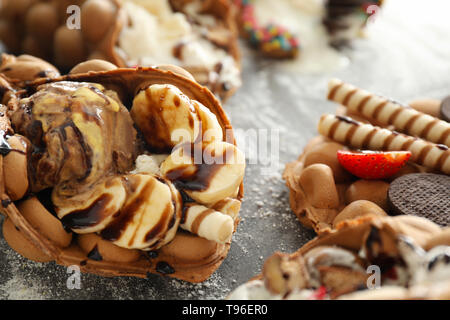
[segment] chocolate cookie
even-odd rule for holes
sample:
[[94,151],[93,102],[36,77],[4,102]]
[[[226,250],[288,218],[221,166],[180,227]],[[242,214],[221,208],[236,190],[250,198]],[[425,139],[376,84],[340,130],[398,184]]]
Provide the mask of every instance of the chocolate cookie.
[[440,108],[441,118],[446,121],[449,122],[450,122],[450,96],[447,96],[442,102]]
[[396,214],[403,214],[421,216],[431,220],[436,223],[442,226],[450,226],[450,176],[437,174],[421,173],[416,174],[409,174],[398,178],[391,183],[388,192],[388,203],[392,210]]

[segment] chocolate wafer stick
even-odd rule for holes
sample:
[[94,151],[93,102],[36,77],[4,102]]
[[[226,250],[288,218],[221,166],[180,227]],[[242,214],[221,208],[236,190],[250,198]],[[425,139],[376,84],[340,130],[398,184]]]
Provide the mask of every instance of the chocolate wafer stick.
[[376,120],[383,125],[392,125],[400,132],[419,137],[437,144],[443,144],[450,147],[450,123],[420,112],[407,106],[402,105],[399,103],[361,89],[337,79],[333,79],[329,81],[328,95],[328,99],[344,105],[350,111],[359,113],[370,119]]
[[419,164],[442,172],[446,174],[450,174],[450,150],[447,146],[434,144],[430,142],[393,131],[368,124],[357,122],[350,118],[330,114],[326,114],[321,117],[318,127],[319,133],[331,139],[344,144],[352,148],[389,151],[409,151],[412,153],[411,160]]

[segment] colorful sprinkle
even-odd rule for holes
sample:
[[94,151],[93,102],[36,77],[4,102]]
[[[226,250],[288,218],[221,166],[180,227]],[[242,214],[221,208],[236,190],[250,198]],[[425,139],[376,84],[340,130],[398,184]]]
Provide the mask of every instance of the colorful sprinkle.
[[235,0],[235,4],[241,9],[241,17],[243,24],[243,29],[247,34],[250,44],[254,46],[259,47],[264,51],[268,53],[275,51],[279,52],[280,50],[285,53],[286,56],[293,56],[298,52],[299,46],[299,42],[297,38],[285,28],[277,24],[271,23],[264,26],[260,26],[255,17],[254,11],[254,7],[250,0]]

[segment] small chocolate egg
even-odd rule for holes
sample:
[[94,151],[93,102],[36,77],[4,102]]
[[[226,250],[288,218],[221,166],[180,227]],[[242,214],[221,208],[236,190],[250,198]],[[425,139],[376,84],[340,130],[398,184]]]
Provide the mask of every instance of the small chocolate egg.
[[3,224],[2,232],[4,238],[10,247],[18,253],[28,259],[38,262],[48,262],[54,260],[47,255],[38,248],[30,241],[28,240],[20,230],[16,228],[10,218],[6,218]]

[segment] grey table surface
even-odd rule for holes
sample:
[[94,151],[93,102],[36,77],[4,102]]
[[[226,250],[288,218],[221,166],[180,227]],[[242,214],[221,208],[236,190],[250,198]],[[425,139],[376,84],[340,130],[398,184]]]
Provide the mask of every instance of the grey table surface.
[[292,252],[314,237],[314,233],[301,225],[289,208],[288,191],[281,176],[285,163],[294,160],[308,141],[317,134],[316,126],[321,113],[334,112],[336,106],[324,98],[329,77],[337,77],[359,86],[403,102],[422,97],[441,98],[450,94],[450,21],[446,15],[450,6],[446,0],[419,1],[415,0],[392,0],[387,2],[385,9],[374,24],[368,26],[368,37],[356,41],[347,53],[351,63],[343,69],[315,74],[306,74],[289,70],[284,63],[260,59],[251,51],[243,46],[243,87],[224,105],[241,140],[248,133],[256,132],[258,141],[264,144],[264,133],[273,134],[273,138],[266,143],[267,148],[273,151],[275,168],[268,170],[266,160],[254,154],[256,140],[244,146],[248,159],[245,181],[245,197],[241,212],[242,220],[234,236],[228,256],[218,270],[204,283],[194,284],[156,275],[146,279],[140,279],[128,277],[106,278],[88,274],[81,275],[81,289],[68,289],[66,283],[69,275],[66,268],[52,263],[34,263],[15,253],[6,243],[0,233],[0,299],[224,299],[230,291],[260,272],[264,260],[275,251]]

